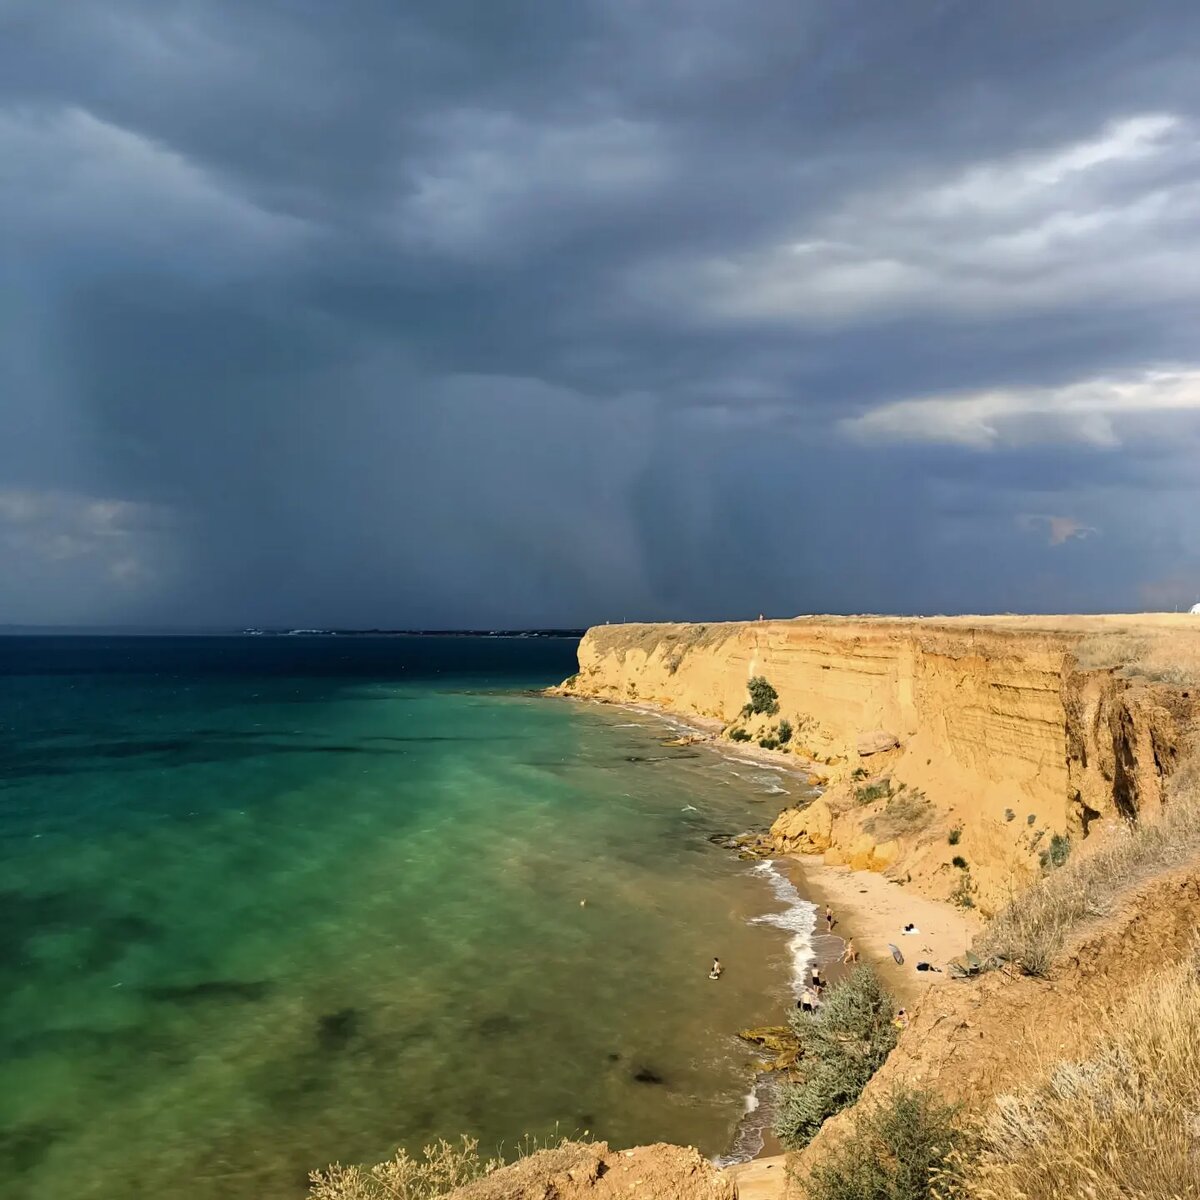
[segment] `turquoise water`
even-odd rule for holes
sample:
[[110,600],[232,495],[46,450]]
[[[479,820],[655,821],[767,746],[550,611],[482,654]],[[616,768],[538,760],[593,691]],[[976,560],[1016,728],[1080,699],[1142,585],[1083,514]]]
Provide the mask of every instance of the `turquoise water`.
[[[531,1132],[587,1130],[621,1144],[668,1138],[717,1154],[729,1148],[748,1087],[748,1056],[732,1033],[743,1024],[774,1018],[789,987],[790,953],[784,933],[752,918],[779,906],[769,879],[710,842],[709,835],[770,821],[787,778],[700,748],[667,748],[658,718],[528,694],[574,670],[573,641],[426,639],[0,639],[0,1170],[5,1197],[303,1197],[307,1172],[330,1161],[364,1161],[468,1131],[490,1149]],[[705,978],[714,953],[728,968],[719,984]]]

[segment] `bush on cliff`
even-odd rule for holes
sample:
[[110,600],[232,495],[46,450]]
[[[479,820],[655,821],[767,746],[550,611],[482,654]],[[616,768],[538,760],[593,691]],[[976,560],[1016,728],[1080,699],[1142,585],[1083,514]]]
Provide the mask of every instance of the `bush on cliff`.
[[897,1088],[881,1101],[854,1113],[854,1131],[814,1167],[804,1183],[807,1200],[927,1200],[936,1195],[934,1188],[945,1189],[951,1177],[950,1158],[960,1136],[955,1126],[956,1110],[929,1092]]
[[1039,855],[1039,861],[1043,869],[1056,869],[1062,866],[1070,855],[1071,843],[1069,836],[1057,834],[1052,835],[1049,847]]
[[778,693],[764,676],[755,676],[750,679],[747,686],[750,698],[749,708],[751,713],[773,715],[778,712]]
[[775,1122],[775,1132],[790,1148],[806,1145],[827,1118],[853,1103],[894,1046],[899,1033],[892,1023],[895,1011],[893,1002],[870,965],[857,967],[846,979],[830,987],[817,1014],[794,1013],[791,1021],[801,1050],[796,1071],[803,1077],[784,1086]]
[[890,780],[884,779],[868,785],[864,785],[855,789],[854,794],[855,802],[859,805],[864,806],[889,796],[891,791]]

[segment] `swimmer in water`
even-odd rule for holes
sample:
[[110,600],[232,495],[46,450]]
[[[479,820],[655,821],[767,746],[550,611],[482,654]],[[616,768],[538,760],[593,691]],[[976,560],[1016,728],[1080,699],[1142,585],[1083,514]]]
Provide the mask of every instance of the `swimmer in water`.
[[714,957],[712,967],[710,971],[709,978],[714,980],[720,978],[723,972],[723,968],[720,963],[719,958]]

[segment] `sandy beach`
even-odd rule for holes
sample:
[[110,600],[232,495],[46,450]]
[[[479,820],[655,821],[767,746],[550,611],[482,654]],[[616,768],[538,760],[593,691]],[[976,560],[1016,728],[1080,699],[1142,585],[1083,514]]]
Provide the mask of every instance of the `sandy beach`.
[[[875,964],[886,986],[904,1006],[912,1008],[930,987],[942,985],[950,978],[945,968],[948,961],[964,953],[982,922],[973,912],[912,893],[878,873],[824,865],[817,857],[796,857],[788,861],[797,864],[800,891],[819,907],[821,915],[814,940],[818,961],[827,962],[839,958],[846,938],[853,938],[862,960]],[[829,904],[836,918],[832,937],[824,933],[824,907]],[[902,966],[894,961],[889,945],[898,946],[905,960]],[[916,969],[917,962],[927,962],[942,970],[923,972]],[[905,925],[912,923],[920,933],[904,934]]]

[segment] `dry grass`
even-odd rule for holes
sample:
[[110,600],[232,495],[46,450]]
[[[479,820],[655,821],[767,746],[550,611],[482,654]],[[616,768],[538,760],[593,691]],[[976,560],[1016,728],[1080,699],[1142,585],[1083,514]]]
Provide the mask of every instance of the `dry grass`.
[[[418,1159],[399,1149],[392,1159],[368,1168],[336,1164],[310,1175],[309,1200],[437,1200],[463,1188],[471,1200],[499,1200],[521,1190],[522,1174],[504,1171],[504,1183],[490,1186],[491,1179],[499,1169],[510,1165],[503,1157],[481,1158],[476,1140],[463,1136],[457,1146],[441,1140],[425,1148]],[[517,1162],[529,1164],[538,1176],[548,1177],[565,1171],[594,1154],[597,1147],[588,1142],[563,1139],[543,1144],[528,1135],[515,1151]]]
[[718,624],[618,624],[594,626],[588,631],[588,638],[602,655],[612,655],[622,663],[630,650],[641,650],[649,657],[657,653],[662,655],[670,673],[674,673],[684,658],[690,651],[723,641],[735,632],[735,627]]
[[863,830],[879,841],[888,841],[901,836],[913,836],[923,831],[931,822],[936,812],[922,791],[902,785],[898,791],[891,795],[882,809],[863,822]]
[[1087,633],[1079,642],[1074,653],[1077,666],[1084,671],[1110,670],[1125,678],[1183,686],[1200,684],[1200,621],[1193,630],[1171,631],[1145,630],[1137,632],[1108,631]]
[[964,1179],[946,1185],[945,1194],[965,1200],[1175,1200],[1200,1196],[1200,944],[1189,959],[1152,977],[1121,1007],[1102,1016],[1099,1054],[1085,1061],[1056,1063],[1037,1083],[1017,1094],[999,1097],[972,1137],[969,1152],[959,1154]]
[[1027,973],[1044,976],[1072,933],[1087,919],[1109,912],[1118,893],[1144,877],[1188,860],[1200,851],[1200,764],[1194,754],[1175,775],[1163,813],[1157,821],[1144,821],[1113,836],[1110,842],[1089,855],[1073,858],[1012,899],[975,941],[975,952],[983,958],[997,957],[1016,964]]
[[459,1147],[442,1140],[424,1148],[421,1158],[416,1159],[400,1149],[392,1159],[366,1169],[354,1165],[347,1167],[335,1164],[310,1176],[310,1200],[433,1200],[489,1174],[504,1164],[502,1159],[481,1159],[477,1141],[464,1136]]

